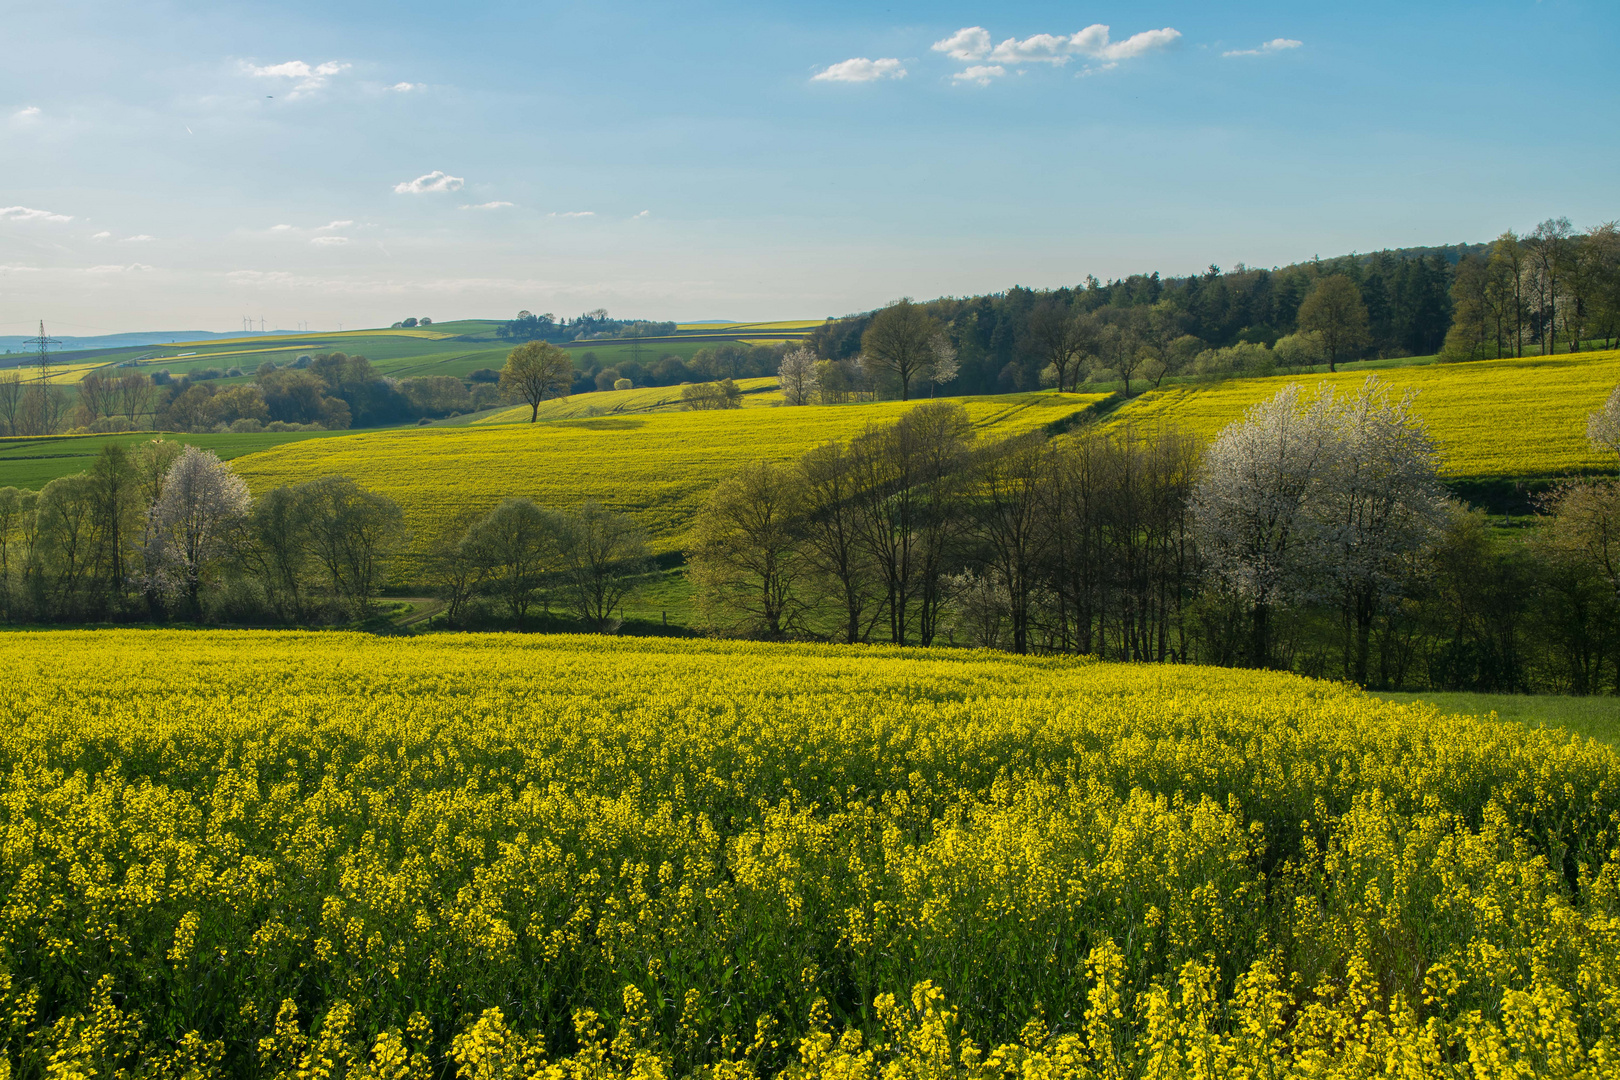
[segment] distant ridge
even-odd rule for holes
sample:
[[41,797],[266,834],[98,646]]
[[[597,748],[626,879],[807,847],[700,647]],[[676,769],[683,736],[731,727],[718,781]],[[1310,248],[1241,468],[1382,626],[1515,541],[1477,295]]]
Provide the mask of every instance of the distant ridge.
[[[92,336],[51,335],[63,343],[52,351],[73,351],[87,349],[103,349],[177,343],[223,338],[268,337],[279,335],[297,335],[296,331],[278,330],[263,332],[158,331],[121,333]],[[0,336],[0,351],[23,352],[32,351],[26,344],[27,336]]]

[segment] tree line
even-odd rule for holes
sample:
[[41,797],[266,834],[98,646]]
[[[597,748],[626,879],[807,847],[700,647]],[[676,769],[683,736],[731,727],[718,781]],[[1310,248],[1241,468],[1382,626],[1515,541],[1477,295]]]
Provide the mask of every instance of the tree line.
[[325,476],[251,497],[243,481],[214,453],[160,438],[127,447],[110,443],[85,473],[54,479],[38,492],[0,487],[0,619],[14,623],[172,620],[263,625],[331,625],[366,619],[389,580],[409,579],[443,594],[451,626],[526,625],[533,604],[555,604],[581,627],[606,632],[617,629],[622,603],[651,562],[643,534],[634,521],[590,503],[570,512],[542,509],[526,498],[507,499],[487,513],[468,512],[452,519],[427,547],[428,554],[408,557],[406,521],[396,502],[340,476]]
[[[1295,372],[1352,359],[1438,354],[1449,360],[1563,351],[1620,337],[1620,266],[1611,223],[1576,232],[1566,218],[1546,221],[1522,238],[1508,232],[1494,243],[1393,251],[1319,259],[1274,269],[1209,267],[1203,274],[1165,278],[1155,272],[1043,291],[1015,286],[1001,294],[941,298],[914,305],[941,330],[958,366],[952,392],[971,395],[1092,384],[1156,385],[1165,377],[1222,377]],[[903,397],[904,389],[890,371],[862,372],[868,330],[886,309],[826,321],[807,343],[818,360],[837,362],[846,381],[875,380],[874,392]]]
[[18,371],[0,372],[0,436],[20,436],[71,433],[113,433],[147,430],[186,432],[325,430],[386,426],[445,417],[492,407],[501,399],[492,378],[427,376],[398,379],[379,372],[366,357],[335,352],[300,356],[285,365],[266,360],[254,373],[252,382],[220,382],[244,376],[242,369],[202,369],[173,377],[168,371],[90,371],[79,381],[71,402],[63,387]]
[[1577,352],[1598,340],[1606,347],[1620,336],[1620,228],[1612,221],[1577,233],[1567,218],[1546,220],[1525,236],[1506,231],[1484,252],[1466,254],[1456,267],[1452,289],[1454,316],[1441,356],[1448,359],[1469,360],[1558,352]]
[[[1620,487],[1613,480],[1570,480],[1542,501],[1542,520],[1527,540],[1499,535],[1484,516],[1449,497],[1437,478],[1438,454],[1409,397],[1396,398],[1374,377],[1350,395],[1291,386],[1253,410],[1206,449],[1174,428],[1093,427],[1055,439],[1034,435],[987,444],[977,439],[964,410],[949,402],[922,403],[894,424],[871,427],[847,444],[828,443],[789,463],[755,462],[720,484],[698,518],[688,559],[700,613],[711,632],[748,637],[991,647],[1014,651],[1089,654],[1109,659],[1286,668],[1373,686],[1588,693],[1620,691],[1620,540]],[[1620,448],[1619,392],[1593,433]]]

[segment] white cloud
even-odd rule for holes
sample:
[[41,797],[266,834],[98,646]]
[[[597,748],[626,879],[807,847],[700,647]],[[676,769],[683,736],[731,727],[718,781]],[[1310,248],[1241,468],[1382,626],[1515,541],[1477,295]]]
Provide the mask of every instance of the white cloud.
[[277,232],[290,231],[294,229],[294,226],[287,224],[279,224],[272,226],[270,231]]
[[961,29],[949,37],[935,43],[931,47],[933,51],[944,52],[952,58],[963,61],[982,59],[990,53],[992,43],[989,32],[983,27],[975,26]]
[[394,192],[404,194],[415,194],[452,191],[460,190],[464,185],[464,178],[451,176],[438,169],[413,180],[399,183],[394,186]]
[[1295,39],[1275,38],[1262,44],[1257,48],[1242,50],[1232,50],[1222,53],[1223,57],[1252,56],[1264,55],[1301,47],[1303,42]]
[[812,81],[822,81],[864,83],[884,79],[903,79],[908,73],[897,58],[885,58],[874,60],[863,58],[852,58],[832,65],[812,77]]
[[425,89],[425,84],[402,81],[388,87],[389,91],[405,93],[417,90]]
[[22,123],[27,123],[37,120],[42,114],[42,110],[36,106],[26,106],[13,113],[12,120]]
[[348,227],[356,223],[351,220],[342,220],[340,221],[333,221],[325,225],[316,228],[315,232],[325,232]]
[[310,243],[314,245],[323,246],[335,246],[344,245],[349,243],[349,238],[341,236],[329,235],[322,235],[311,238]]
[[554,212],[547,215],[551,217],[570,218],[585,218],[595,216],[595,212],[589,211],[572,211],[570,212]]
[[645,218],[650,216],[650,210],[644,210],[632,216],[632,220]]
[[514,206],[514,203],[507,201],[496,200],[478,204],[464,204],[458,208],[462,210],[492,210],[510,207]]
[[54,223],[64,223],[73,220],[72,216],[54,213],[49,211],[18,206],[0,207],[0,221],[42,221]]
[[295,80],[289,96],[294,97],[313,92],[323,87],[332,76],[339,74],[351,66],[347,63],[329,61],[313,66],[304,61],[296,60],[271,65],[259,66],[244,62],[242,66],[245,73],[253,77]]
[[92,239],[99,240],[107,239],[111,237],[111,232],[105,230],[93,234]]
[[993,79],[1006,75],[1006,69],[999,65],[973,65],[953,75],[952,80],[958,82],[973,82],[983,86],[988,86]]
[[110,264],[93,266],[86,269],[85,273],[101,275],[105,274],[136,273],[150,271],[153,267],[145,264],[133,263],[126,265]]
[[148,234],[138,234],[123,238],[118,242],[125,243],[142,243],[151,241],[156,238]]
[[1071,43],[1076,52],[1111,63],[1140,56],[1146,53],[1167,47],[1182,36],[1179,31],[1169,27],[1140,32],[1122,41],[1110,42],[1110,27],[1102,24],[1094,24],[1074,34]]
[[1063,65],[1070,59],[1071,41],[1070,37],[1038,34],[1021,41],[1010,38],[995,47],[988,59],[999,63],[1018,64],[1037,62],[1045,62]]
[[1060,66],[1077,56],[1100,62],[1101,69],[1106,70],[1122,62],[1168,46],[1181,37],[1180,32],[1170,27],[1140,32],[1120,41],[1112,41],[1109,26],[1094,24],[1071,35],[1036,34],[1023,39],[1009,38],[992,47],[989,31],[977,26],[964,28],[935,43],[931,48],[960,61],[989,60],[988,64],[972,65],[952,76],[954,81],[986,85],[995,78],[1004,76],[1008,67],[1020,68],[1029,64],[1046,63]]

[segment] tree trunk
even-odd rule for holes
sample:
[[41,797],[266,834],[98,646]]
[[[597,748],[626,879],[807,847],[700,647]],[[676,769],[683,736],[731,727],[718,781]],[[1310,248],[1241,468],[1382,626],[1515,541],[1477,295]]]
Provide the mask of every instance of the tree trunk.
[[1264,602],[1259,602],[1254,605],[1250,651],[1250,665],[1255,668],[1264,668],[1269,666],[1269,636],[1270,616],[1269,605]]

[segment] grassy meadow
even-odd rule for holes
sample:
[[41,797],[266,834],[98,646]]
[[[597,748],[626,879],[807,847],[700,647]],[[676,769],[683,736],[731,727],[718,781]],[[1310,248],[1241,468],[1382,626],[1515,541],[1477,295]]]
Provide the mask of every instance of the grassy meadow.
[[[488,509],[505,497],[523,495],[549,506],[570,508],[590,499],[640,520],[658,552],[679,550],[692,517],[716,482],[740,465],[757,459],[788,460],[829,439],[848,439],[869,425],[892,421],[916,403],[884,402],[835,406],[695,412],[662,412],[546,422],[390,429],[274,447],[236,459],[235,468],[255,492],[335,472],[398,500],[420,542],[458,512]],[[1045,393],[960,399],[982,437],[1001,437],[1073,421],[1103,400],[1102,396]]]
[[[0,438],[0,487],[12,486],[27,489],[38,489],[54,479],[88,470],[105,445],[132,446],[159,436],[151,431],[100,435]],[[346,432],[295,432],[163,434],[163,438],[214,451],[223,460],[230,460],[288,443],[343,436]]]
[[[1450,479],[1537,478],[1593,471],[1612,464],[1593,451],[1586,438],[1586,419],[1620,383],[1620,350],[1483,361],[1465,364],[1394,367],[1375,372],[1397,392],[1417,391],[1416,410],[1427,421],[1443,455],[1442,475]],[[1173,424],[1212,440],[1224,426],[1241,418],[1247,408],[1274,395],[1282,386],[1297,382],[1310,389],[1324,382],[1346,393],[1368,377],[1365,371],[1344,373],[1231,380],[1215,384],[1190,384],[1144,393],[1113,411],[1110,423]]]

